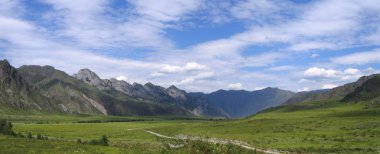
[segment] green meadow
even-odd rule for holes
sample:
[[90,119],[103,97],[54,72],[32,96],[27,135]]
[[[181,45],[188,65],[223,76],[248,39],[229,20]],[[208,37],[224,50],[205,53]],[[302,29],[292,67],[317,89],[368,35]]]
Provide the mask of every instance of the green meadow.
[[[119,117],[78,115],[74,116],[58,115],[2,115],[0,118],[5,118],[13,122],[13,129],[16,133],[20,133],[25,135],[29,133],[47,136],[50,140],[42,140],[5,136],[0,136],[0,153],[52,153],[99,153],[254,153],[255,151],[249,150],[233,145],[212,144],[200,141],[188,141],[159,138],[145,131],[151,131],[171,137],[182,135],[204,138],[215,138],[227,140],[236,140],[245,142],[254,147],[262,149],[275,149],[283,152],[304,153],[380,153],[380,108],[365,108],[365,103],[348,103],[335,101],[310,102],[268,109],[260,113],[244,119],[231,120],[207,119],[188,117]],[[98,138],[105,134],[109,140],[109,146],[79,144],[76,140],[89,141]],[[170,144],[183,145],[182,147],[174,148],[167,147]]]

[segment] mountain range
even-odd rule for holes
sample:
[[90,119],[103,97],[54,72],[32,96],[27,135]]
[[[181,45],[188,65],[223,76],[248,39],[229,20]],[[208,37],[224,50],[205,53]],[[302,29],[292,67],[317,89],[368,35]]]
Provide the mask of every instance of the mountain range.
[[12,113],[11,112],[54,113],[83,114],[122,115],[181,115],[204,116],[214,116],[230,118],[239,118],[253,114],[266,108],[280,105],[294,95],[294,92],[283,90],[276,88],[268,88],[256,91],[234,90],[220,90],[207,94],[199,92],[187,92],[178,88],[173,85],[167,88],[154,84],[149,82],[143,85],[138,83],[129,83],[123,80],[109,79],[102,79],[94,72],[88,69],[82,69],[72,76],[51,66],[40,66],[36,65],[22,66],[17,69],[11,66],[7,60],[2,60],[0,63],[0,72],[1,86],[0,84],[1,107],[0,112]]
[[365,100],[373,102],[368,106],[375,106],[380,104],[380,97],[377,96],[380,92],[380,75],[376,74],[368,76],[364,76],[355,82],[350,83],[331,89],[327,89],[294,93],[295,92],[270,87],[260,90],[255,91],[237,90],[219,90],[211,93],[193,92],[187,92],[178,88],[173,85],[167,88],[149,82],[145,84],[133,83],[131,84],[123,80],[111,79],[102,79],[94,72],[88,69],[81,69],[75,75],[70,75],[51,66],[40,66],[36,65],[22,66],[17,69],[10,65],[6,59],[0,62],[0,113],[7,113],[21,112],[34,113],[86,114],[97,115],[174,115],[197,116],[210,116],[215,117],[238,118],[245,117],[261,111],[267,108],[303,102],[329,100],[333,99],[345,101],[360,101]]

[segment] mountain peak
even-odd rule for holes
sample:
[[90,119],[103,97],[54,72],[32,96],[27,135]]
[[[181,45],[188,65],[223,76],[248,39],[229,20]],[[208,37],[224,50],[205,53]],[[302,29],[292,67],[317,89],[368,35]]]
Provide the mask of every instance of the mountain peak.
[[98,87],[100,89],[107,89],[109,88],[105,82],[95,73],[89,69],[85,68],[86,69],[81,69],[77,72],[79,73],[74,74],[73,77],[83,81],[88,84]]
[[14,69],[6,59],[2,60],[0,62],[0,77],[8,74],[12,72],[13,68]]
[[5,60],[0,60],[0,66],[1,66],[5,65],[10,66],[9,62],[7,61],[9,60],[3,59]]
[[74,77],[82,80],[83,79],[84,79],[89,82],[90,82],[90,79],[93,79],[100,80],[100,79],[97,74],[90,70],[90,69],[84,68],[86,69],[81,69],[78,71],[79,72],[73,75]]
[[17,83],[21,83],[21,77],[17,74],[17,70],[12,66],[10,64],[7,60],[1,60],[0,63],[0,78],[3,83],[5,83],[9,84],[14,81]]
[[98,76],[96,74],[96,73],[87,68],[83,68],[85,69],[80,69],[77,74],[88,75]]
[[149,82],[147,83],[143,86],[147,86],[151,87],[155,86],[153,83]]
[[176,86],[172,85],[166,89],[169,89],[167,90],[171,89],[175,90],[179,90]]
[[187,99],[186,96],[186,92],[183,90],[177,88],[176,86],[172,85],[166,89],[166,91],[169,95],[170,96],[173,98],[184,101]]
[[279,88],[275,87],[268,87],[260,90],[264,91],[268,91],[275,90],[279,90]]
[[0,77],[1,77],[5,75],[10,73],[12,68],[12,67],[7,60],[1,60],[0,63]]

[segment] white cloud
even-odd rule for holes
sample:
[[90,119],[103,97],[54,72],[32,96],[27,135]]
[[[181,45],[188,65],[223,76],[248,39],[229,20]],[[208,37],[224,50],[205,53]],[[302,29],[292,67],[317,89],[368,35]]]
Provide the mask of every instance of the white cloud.
[[312,80],[302,78],[302,79],[297,82],[300,83],[312,83],[316,81]]
[[331,89],[336,87],[339,85],[331,84],[325,84],[320,88],[325,89]]
[[124,76],[120,76],[115,79],[119,80],[126,81],[128,80],[128,78]]
[[349,68],[345,70],[344,69],[344,73],[350,75],[355,75],[361,72],[360,71],[360,70],[353,68]]
[[206,66],[193,62],[189,62],[191,63],[186,63],[186,65],[181,67],[182,66],[177,66],[167,65],[163,66],[160,70],[159,73],[180,73],[194,71],[198,71],[203,70],[207,67]]
[[[25,64],[52,65],[69,73],[75,72],[79,69],[87,67],[95,71],[103,78],[116,77],[124,74],[130,80],[141,82],[151,81],[164,86],[174,81],[186,89],[194,91],[210,91],[218,89],[232,83],[241,83],[246,89],[253,89],[258,85],[281,87],[288,89],[301,89],[306,86],[315,89],[324,84],[331,83],[341,84],[352,80],[362,74],[368,74],[365,70],[358,72],[352,70],[334,70],[341,64],[359,64],[378,63],[380,53],[375,50],[367,53],[363,52],[357,55],[350,54],[345,57],[337,57],[337,61],[328,66],[319,67],[304,75],[291,67],[278,65],[292,65],[294,58],[302,58],[297,51],[302,51],[320,49],[348,48],[353,45],[368,45],[366,41],[376,44],[376,39],[369,40],[365,35],[372,33],[373,29],[379,29],[380,25],[376,20],[366,21],[374,16],[367,13],[379,14],[379,6],[377,0],[350,1],[328,0],[299,4],[283,1],[253,1],[249,0],[217,6],[225,10],[222,15],[222,19],[214,20],[225,22],[237,20],[242,21],[246,29],[229,37],[219,38],[182,48],[175,47],[178,40],[171,40],[167,34],[168,29],[186,29],[188,24],[193,26],[205,26],[201,21],[199,25],[188,20],[195,17],[198,21],[209,17],[197,16],[206,12],[209,7],[201,4],[207,1],[185,1],[181,0],[159,1],[128,1],[129,5],[128,9],[111,9],[110,5],[113,1],[98,0],[90,1],[81,0],[77,3],[61,0],[41,0],[54,7],[40,19],[49,24],[54,23],[57,27],[48,27],[31,19],[27,19],[22,14],[27,13],[17,1],[5,0],[0,0],[0,48],[4,48],[4,52],[0,54],[11,60],[12,64],[19,66]],[[250,56],[242,55],[243,51],[252,46],[270,45],[279,43],[284,46],[279,49],[259,51]],[[293,66],[300,69],[313,65],[312,61]],[[257,67],[255,71],[241,71],[240,67]],[[131,55],[143,55],[143,57],[125,56],[118,57],[114,55],[130,55],[123,52],[133,52]],[[303,82],[298,86],[293,83],[301,78],[312,82]],[[288,71],[285,75],[267,71],[265,70],[280,71]],[[281,64],[282,60],[288,60],[289,64]],[[218,80],[208,80],[218,76]],[[208,1],[208,5],[215,5]],[[318,50],[312,52],[317,55]],[[22,1],[23,5],[28,1]],[[335,68],[328,69],[322,67]]]
[[330,43],[324,42],[300,42],[302,43],[297,43],[292,45],[290,48],[290,50],[297,51],[303,51],[316,50],[327,49],[331,49],[335,47],[335,45]]
[[319,54],[313,54],[309,57],[314,58],[318,58],[319,56]]
[[130,49],[127,47],[149,47],[157,50],[164,49],[171,49],[175,44],[169,39],[165,37],[165,29],[175,26],[190,13],[197,10],[201,3],[199,0],[191,1],[172,0],[168,1],[152,1],[146,0],[132,1],[128,1],[130,9],[114,9],[110,6],[113,1],[99,0],[80,0],[73,3],[71,1],[59,0],[44,0],[42,1],[53,6],[54,11],[48,13],[45,20],[49,20],[60,24],[59,29],[54,32],[62,37],[68,37],[72,39],[74,43],[80,43],[83,47],[100,48],[115,48]]
[[276,52],[269,52],[267,53],[260,54],[258,55],[254,55],[247,58],[243,64],[243,66],[253,67],[257,67],[266,66],[274,63],[278,60],[286,57],[284,53]]
[[176,21],[180,20],[183,15],[196,10],[198,9],[202,2],[202,0],[194,0],[190,1],[176,0],[158,1],[144,0],[139,0],[137,1],[133,0],[129,0],[129,2],[135,5],[136,12],[137,12],[143,16],[147,16],[150,19],[167,22],[170,21]]
[[274,71],[287,71],[296,69],[296,67],[294,66],[284,65],[286,66],[278,66],[269,68],[269,70]]
[[212,72],[202,72],[198,74],[197,75],[188,77],[182,80],[178,83],[175,82],[174,84],[183,85],[190,84],[196,82],[198,80],[205,80],[210,79],[215,77],[215,74]]
[[243,89],[243,87],[241,83],[234,83],[227,85],[227,88],[233,90],[239,90]]
[[380,49],[374,49],[376,50],[364,52],[360,52],[351,54],[333,58],[332,57],[331,61],[338,64],[354,64],[359,65],[373,63],[380,63]]
[[310,88],[309,87],[305,87],[301,90],[299,91],[310,91]]
[[230,9],[231,15],[237,18],[241,19],[250,20],[254,20],[262,24],[264,24],[270,22],[275,22],[279,20],[281,21],[281,17],[286,15],[288,15],[292,12],[288,10],[292,10],[294,11],[295,9],[292,4],[288,1],[274,0],[248,0],[244,1],[240,1],[234,6]]
[[337,70],[320,68],[316,67],[312,67],[304,71],[304,76],[309,79],[314,80],[329,80],[333,79],[343,81],[348,81],[359,78],[360,76],[364,75],[361,71],[355,68],[348,68],[342,71]]
[[255,87],[254,89],[255,91],[265,89],[267,87]]
[[[0,15],[7,16],[11,16],[13,17],[21,15],[25,11],[22,7],[20,1],[12,0],[0,0]],[[18,11],[15,11],[16,10]]]
[[333,78],[338,76],[339,74],[339,72],[331,69],[327,69],[315,67],[311,67],[313,68],[310,68],[306,70],[305,69],[304,76],[311,78]]

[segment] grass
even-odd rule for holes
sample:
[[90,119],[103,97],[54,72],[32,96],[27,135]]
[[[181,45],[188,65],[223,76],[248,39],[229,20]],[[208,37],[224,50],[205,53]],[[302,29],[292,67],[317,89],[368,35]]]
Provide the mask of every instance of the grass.
[[27,153],[31,154],[52,153],[94,153],[94,154],[101,153],[129,153],[138,152],[139,149],[132,149],[128,150],[116,147],[109,147],[99,146],[87,145],[77,144],[74,142],[68,142],[56,141],[48,140],[50,141],[32,139],[18,138],[7,136],[0,135],[0,150],[2,154],[23,154]]
[[[270,109],[245,119],[235,120],[209,120],[201,119],[183,120],[187,118],[161,117],[139,117],[136,119],[145,119],[145,121],[92,123],[77,123],[77,121],[86,120],[97,120],[132,119],[137,117],[113,117],[89,116],[66,116],[62,115],[48,116],[10,116],[14,123],[14,128],[15,132],[39,134],[45,135],[53,139],[58,139],[66,144],[59,145],[54,145],[56,141],[52,142],[53,146],[59,146],[63,151],[65,145],[69,145],[78,146],[88,150],[99,148],[105,148],[106,153],[129,151],[136,151],[150,153],[198,153],[195,151],[201,149],[217,153],[217,150],[224,149],[224,153],[229,153],[228,149],[238,148],[228,148],[228,145],[218,145],[202,143],[188,143],[183,148],[175,149],[168,149],[165,141],[145,132],[144,130],[149,130],[169,136],[175,136],[179,134],[227,139],[239,140],[264,149],[275,149],[293,152],[308,153],[380,153],[380,109],[376,108],[364,109],[366,102],[354,103],[347,103],[334,100],[328,101],[310,102]],[[106,135],[110,141],[110,147],[105,147],[85,145],[76,145],[75,140],[79,138],[85,140],[97,139],[102,135]],[[19,146],[25,146],[25,150],[28,151],[34,146],[28,144],[38,144],[25,139],[9,139],[0,138],[1,142],[11,144],[5,140],[11,140],[15,142],[20,142]],[[40,121],[46,121],[49,123],[43,124],[36,124]],[[51,142],[49,141],[37,141],[40,142]]]

